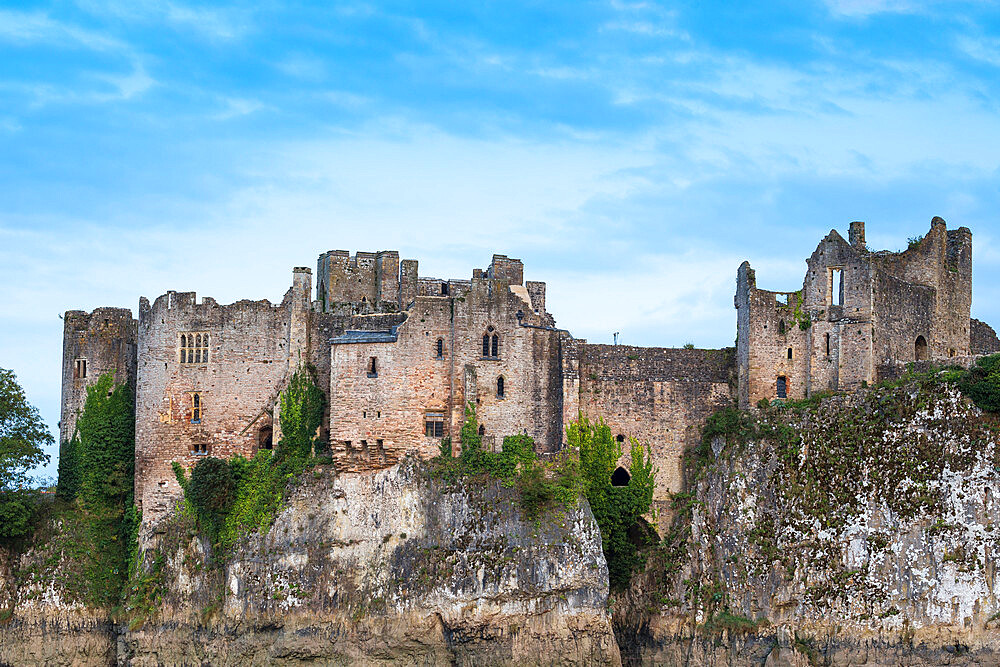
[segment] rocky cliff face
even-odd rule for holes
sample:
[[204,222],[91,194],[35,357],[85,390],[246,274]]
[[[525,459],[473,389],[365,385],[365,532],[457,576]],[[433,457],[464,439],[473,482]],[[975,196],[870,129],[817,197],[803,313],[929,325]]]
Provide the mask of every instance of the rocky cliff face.
[[607,609],[607,572],[598,529],[586,505],[563,516],[546,516],[538,525],[521,520],[514,491],[500,488],[495,482],[469,482],[452,489],[429,479],[425,468],[412,460],[373,474],[338,475],[321,469],[306,473],[268,533],[247,539],[223,565],[213,564],[204,545],[181,516],[161,526],[146,559],[159,573],[150,597],[161,600],[148,621],[122,634],[120,656],[133,664],[282,664],[309,661],[332,664],[618,664],[619,658]]
[[833,665],[882,664],[996,664],[1000,658],[996,566],[1000,545],[1000,477],[997,420],[973,407],[949,384],[927,379],[900,387],[783,408],[769,407],[750,418],[733,415],[690,467],[691,492],[676,499],[681,518],[647,570],[615,604],[619,644],[626,664]]

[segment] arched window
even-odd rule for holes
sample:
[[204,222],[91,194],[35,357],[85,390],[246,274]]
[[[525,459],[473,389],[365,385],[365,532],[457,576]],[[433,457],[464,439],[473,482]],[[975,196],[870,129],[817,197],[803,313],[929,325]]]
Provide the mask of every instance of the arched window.
[[611,481],[612,486],[617,487],[624,487],[628,486],[630,479],[630,475],[628,471],[622,467],[619,466],[612,474]]
[[443,358],[444,352],[444,343],[443,339],[439,338],[436,342],[436,348],[435,346],[436,354],[436,358],[440,359]]
[[191,394],[192,398],[191,423],[200,423],[202,415],[202,403],[200,393],[195,392]]
[[180,363],[183,364],[187,363],[187,337],[185,334],[181,334],[180,341]]
[[479,427],[478,432],[479,436],[484,436],[486,432],[485,426],[481,424]]
[[921,335],[917,337],[915,344],[915,360],[927,360],[929,357],[927,340]]
[[504,376],[497,377],[496,386],[496,395],[498,399],[503,399],[505,395],[505,385]]
[[483,358],[498,359],[499,357],[499,349],[500,341],[499,336],[492,326],[489,326],[486,333],[483,337]]

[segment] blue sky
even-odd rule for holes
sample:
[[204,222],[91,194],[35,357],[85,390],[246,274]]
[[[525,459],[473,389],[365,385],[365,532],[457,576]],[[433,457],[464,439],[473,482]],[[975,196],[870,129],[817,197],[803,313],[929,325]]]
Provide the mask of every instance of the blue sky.
[[867,221],[869,246],[896,249],[927,229],[934,214],[975,233],[975,316],[1000,325],[1000,5],[996,2],[842,0],[752,3],[565,2],[240,3],[204,5],[156,0],[0,3],[0,367],[12,367],[54,431],[58,417],[62,311],[108,305],[137,308],[138,297],[188,289],[220,299],[281,298],[297,265],[314,266],[318,253],[330,249],[394,249],[419,260],[422,275],[467,277],[496,251],[525,259],[527,277],[549,282],[548,306],[561,325],[592,341],[660,345],[730,346],[736,331],[732,303],[736,266],[749,258],[766,289],[799,288],[807,257],[823,235],[856,219]]

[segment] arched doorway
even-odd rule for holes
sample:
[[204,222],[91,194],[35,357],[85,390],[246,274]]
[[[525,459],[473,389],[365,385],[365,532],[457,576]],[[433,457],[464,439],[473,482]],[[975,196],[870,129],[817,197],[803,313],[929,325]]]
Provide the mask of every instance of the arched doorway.
[[273,448],[273,444],[272,440],[273,434],[272,426],[262,426],[258,432],[258,449],[265,449],[269,450]]
[[928,345],[924,336],[921,335],[917,337],[915,344],[915,359],[919,361],[929,359]]
[[627,487],[630,480],[630,476],[629,472],[620,466],[612,473],[611,482],[612,486],[619,487]]

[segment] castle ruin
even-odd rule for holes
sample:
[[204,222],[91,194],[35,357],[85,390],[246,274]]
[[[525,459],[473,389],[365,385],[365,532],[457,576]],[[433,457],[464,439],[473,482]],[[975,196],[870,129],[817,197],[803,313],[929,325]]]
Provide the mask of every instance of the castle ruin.
[[315,275],[309,268],[293,268],[292,283],[280,304],[247,300],[225,305],[191,292],[167,292],[152,303],[141,297],[136,321],[128,309],[100,308],[89,314],[71,310],[65,317],[60,437],[70,439],[89,384],[108,371],[135,388],[136,426],[135,498],[148,525],[167,513],[182,493],[170,466],[175,461],[189,469],[202,457],[251,456],[279,442],[278,397],[298,366],[311,363],[329,400],[321,438],[329,442],[338,470],[362,472],[392,466],[409,452],[426,458],[438,454],[443,437],[457,438],[468,402],[475,406],[486,446],[498,447],[504,436],[527,432],[543,453],[562,448],[566,425],[580,414],[605,420],[620,442],[632,437],[650,445],[658,474],[653,506],[667,511],[671,494],[682,489],[682,452],[699,441],[703,420],[735,399],[744,407],[763,399],[803,398],[825,390],[850,390],[900,374],[909,364],[947,360],[968,365],[975,356],[1000,351],[1000,342],[990,327],[971,318],[972,239],[969,229],[947,230],[944,221],[935,217],[928,234],[903,253],[869,251],[862,223],[852,222],[848,241],[832,230],[809,259],[802,291],[779,293],[757,289],[754,271],[745,262],[737,273],[737,349],[675,349],[590,344],[557,327],[547,308],[544,282],[525,281],[522,261],[498,255],[466,280],[420,277],[416,260],[401,260],[397,251],[320,254]]

